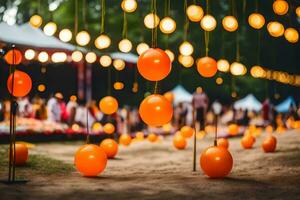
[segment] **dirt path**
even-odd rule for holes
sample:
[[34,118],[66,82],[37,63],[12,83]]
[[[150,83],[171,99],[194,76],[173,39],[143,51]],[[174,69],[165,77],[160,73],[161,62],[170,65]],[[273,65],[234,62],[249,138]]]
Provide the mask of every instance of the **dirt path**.
[[[171,138],[164,139],[161,143],[151,144],[147,141],[133,144],[129,147],[121,147],[117,159],[109,161],[105,172],[97,178],[83,178],[75,171],[68,175],[33,176],[28,184],[23,186],[9,186],[0,184],[1,199],[81,199],[172,199],[300,199],[300,134],[296,131],[290,131],[281,135],[276,135],[278,139],[277,153],[266,154],[262,152],[260,146],[263,136],[258,139],[253,150],[242,150],[238,138],[230,139],[230,150],[234,158],[234,169],[228,178],[220,180],[213,180],[206,177],[199,169],[199,161],[197,172],[192,173],[192,146],[190,142],[188,149],[181,151],[175,150],[171,144]],[[73,163],[73,154],[81,143],[53,143],[51,144],[39,144],[30,152],[34,154],[43,154],[69,163]],[[198,141],[199,153],[213,141],[209,138]]]

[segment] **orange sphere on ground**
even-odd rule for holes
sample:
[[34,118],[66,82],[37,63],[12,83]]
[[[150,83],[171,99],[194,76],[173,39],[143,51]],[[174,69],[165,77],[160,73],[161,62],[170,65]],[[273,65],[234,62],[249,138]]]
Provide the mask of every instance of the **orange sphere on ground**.
[[119,143],[125,146],[129,146],[131,142],[132,139],[130,135],[126,134],[122,134],[119,139]]
[[263,147],[264,152],[268,153],[269,152],[274,152],[276,148],[277,142],[277,141],[276,137],[272,136],[270,136],[264,140],[262,144],[262,149]]
[[[20,143],[16,143],[15,145],[16,153],[15,162],[16,166],[20,166],[25,165],[28,159],[28,147],[24,144]],[[13,156],[15,155],[13,154],[12,154]],[[14,153],[14,150],[13,151]]]
[[116,141],[112,139],[111,139],[107,138],[109,139],[104,139],[100,144],[100,146],[105,152],[108,158],[114,158],[118,152],[118,145]]
[[187,143],[185,137],[184,137],[180,134],[175,134],[175,136],[173,138],[173,143],[174,147],[180,150],[185,149],[187,145]]
[[225,138],[219,138],[217,141],[217,146],[226,148],[227,150],[229,146],[229,141]]
[[234,136],[238,134],[239,132],[239,126],[236,124],[230,124],[228,127],[228,131],[229,135]]
[[[7,82],[7,87],[9,91],[13,96],[18,97],[23,97],[27,95],[30,91],[32,87],[32,81],[30,77],[27,73],[20,71],[17,70],[9,76]],[[14,77],[14,81],[12,81],[13,79]],[[13,86],[13,90],[12,92],[12,88]],[[13,95],[12,93],[13,91]]]
[[200,158],[200,165],[204,173],[208,176],[212,178],[221,178],[227,176],[230,172],[232,168],[233,164],[233,159],[230,153],[227,149],[222,147],[212,146],[203,151]]
[[139,73],[146,79],[150,81],[159,81],[167,77],[171,70],[171,61],[168,55],[162,49],[156,48],[150,48],[140,55],[138,59],[137,65]]
[[104,125],[103,130],[106,134],[113,134],[115,132],[115,128],[113,124],[112,123],[108,123]]
[[105,114],[109,115],[115,113],[118,109],[118,102],[114,97],[110,96],[107,96],[103,98],[100,101],[99,106],[101,111]]
[[172,103],[174,99],[174,94],[171,92],[166,92],[164,95],[164,97]]
[[246,135],[248,136],[244,136],[241,140],[241,145],[242,145],[244,149],[251,149],[253,145],[255,142],[255,138],[251,135]]
[[157,141],[158,140],[158,136],[156,134],[152,133],[150,133],[147,138],[148,140],[149,141],[153,143]]
[[180,130],[181,135],[186,138],[188,138],[192,137],[194,133],[194,129],[189,126],[183,126]]
[[140,131],[141,132],[137,132],[135,136],[136,139],[140,141],[144,140],[144,133]]
[[6,53],[4,57],[5,60],[8,64],[13,65],[17,65],[21,63],[22,59],[22,54],[19,50],[15,49],[13,50],[11,50]]
[[212,77],[217,73],[217,61],[212,58],[207,56],[200,58],[197,62],[197,69],[200,75],[207,78]]
[[107,163],[107,156],[104,150],[100,147],[96,145],[91,144],[87,144],[85,145],[84,145],[78,149],[75,155],[75,165],[78,171],[84,176],[90,177],[94,177],[101,173],[105,168]]
[[156,94],[152,94],[154,95],[150,95],[144,99],[140,105],[139,109],[139,113],[142,119],[147,125],[154,126],[162,126],[170,122],[172,118],[173,114],[173,108],[171,104],[164,96]]

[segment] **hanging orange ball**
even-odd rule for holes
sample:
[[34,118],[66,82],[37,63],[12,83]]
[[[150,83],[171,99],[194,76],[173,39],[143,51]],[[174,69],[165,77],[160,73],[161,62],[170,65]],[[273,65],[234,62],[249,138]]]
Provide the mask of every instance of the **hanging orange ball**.
[[183,126],[180,130],[181,135],[185,138],[189,138],[193,136],[194,132],[194,129],[189,126]]
[[107,156],[104,150],[100,147],[96,145],[92,144],[87,144],[85,145],[84,145],[78,149],[75,155],[75,165],[78,171],[84,176],[90,177],[94,177],[101,173],[105,168],[107,163]]
[[152,143],[156,142],[158,140],[158,136],[156,134],[152,133],[150,133],[147,138],[149,142],[150,141]]
[[171,71],[171,61],[168,55],[164,50],[157,48],[150,48],[141,54],[138,59],[137,65],[139,73],[146,79],[152,81],[159,81],[163,79],[168,76],[168,75]]
[[200,58],[197,62],[197,69],[200,75],[207,78],[212,77],[217,73],[217,62],[212,58],[207,56]]
[[106,154],[108,158],[114,158],[118,152],[118,145],[116,141],[112,139],[108,138],[109,139],[105,139],[100,143],[100,147],[103,149]]
[[264,140],[262,144],[262,149],[263,147],[264,152],[268,153],[270,152],[274,152],[276,148],[277,142],[277,141],[276,137],[272,136],[270,136]]
[[180,134],[175,134],[175,136],[173,138],[173,143],[174,147],[178,149],[178,150],[182,150],[186,148],[187,144],[185,137],[184,137]]
[[239,126],[236,124],[230,124],[228,127],[228,131],[229,135],[234,136],[238,134],[239,132]]
[[164,96],[157,94],[152,94],[154,95],[150,95],[144,99],[140,105],[139,109],[139,113],[142,119],[147,125],[154,126],[162,126],[170,122],[172,118],[173,114],[173,109],[171,104]]
[[225,138],[219,138],[217,141],[217,146],[226,148],[227,150],[229,147],[229,141]]
[[101,111],[105,114],[109,115],[115,113],[118,109],[118,102],[114,97],[110,96],[105,96],[107,97],[104,97],[100,100],[99,105]]
[[22,54],[19,50],[15,49],[14,50],[10,50],[5,54],[4,58],[7,63],[11,65],[17,65],[21,63],[22,59]]
[[126,134],[122,134],[119,139],[119,143],[125,146],[129,146],[131,142],[132,139],[130,135]]
[[232,168],[233,164],[233,159],[229,151],[225,148],[216,146],[212,146],[203,151],[200,158],[200,165],[204,173],[211,178],[221,178],[227,176],[230,172]]
[[[28,148],[25,144],[21,143],[16,143],[15,146],[16,153],[15,162],[16,166],[20,166],[25,165],[28,159]],[[13,156],[15,155],[13,154],[12,154]]]
[[[7,87],[9,91],[13,96],[18,97],[23,97],[27,95],[30,91],[32,87],[32,81],[30,77],[27,73],[20,71],[17,70],[9,76],[7,82]],[[14,83],[11,82],[14,77]],[[12,91],[12,87],[13,87],[13,91]],[[13,84],[13,86],[11,85]],[[12,93],[13,92],[13,95]]]
[[108,123],[104,125],[103,130],[106,134],[113,134],[115,131],[115,127],[112,123]]
[[251,135],[245,135],[241,140],[241,144],[244,149],[251,149],[253,145],[255,142],[255,138]]

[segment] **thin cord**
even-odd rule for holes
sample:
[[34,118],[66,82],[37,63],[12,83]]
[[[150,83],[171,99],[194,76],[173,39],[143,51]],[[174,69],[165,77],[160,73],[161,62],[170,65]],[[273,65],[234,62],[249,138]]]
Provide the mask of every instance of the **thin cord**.
[[75,0],[75,11],[74,15],[75,15],[74,27],[74,31],[75,37],[77,35],[78,31],[78,0]]
[[105,12],[106,4],[105,0],[101,0],[101,22],[100,34],[103,34],[105,31],[105,18],[106,10]]
[[184,0],[184,17],[185,15],[184,29],[183,40],[185,41],[187,40],[187,36],[189,25],[189,21],[186,13],[187,5],[187,0]]
[[154,90],[154,94],[157,94],[158,92],[158,81],[156,81],[155,84]]
[[123,38],[127,38],[127,20],[126,13],[124,10],[123,15],[123,25],[122,36]]

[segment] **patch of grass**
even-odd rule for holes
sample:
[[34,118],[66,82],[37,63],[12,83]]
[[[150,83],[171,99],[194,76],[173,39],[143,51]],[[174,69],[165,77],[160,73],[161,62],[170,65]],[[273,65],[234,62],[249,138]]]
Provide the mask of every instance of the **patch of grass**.
[[[43,155],[29,155],[29,159],[26,164],[27,165],[21,166],[16,167],[17,174],[28,174],[51,175],[56,174],[54,175],[66,174],[70,173],[74,171],[74,169],[73,165],[65,163],[61,161],[50,158]],[[4,146],[0,146],[0,171],[2,175],[2,172],[6,173],[8,169],[8,149],[6,145]]]

